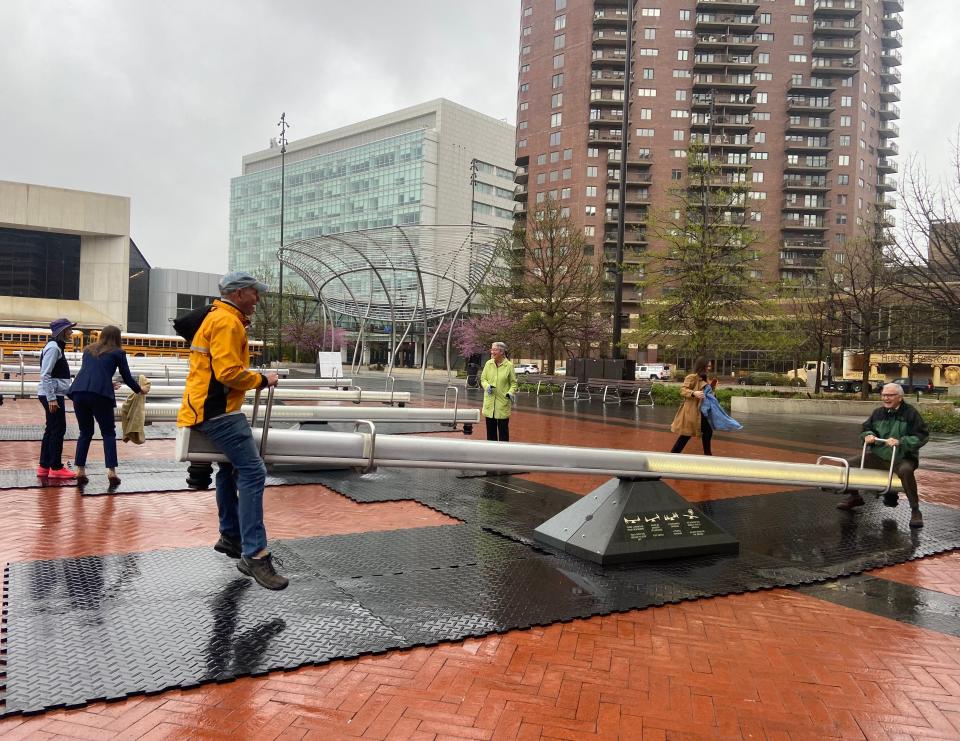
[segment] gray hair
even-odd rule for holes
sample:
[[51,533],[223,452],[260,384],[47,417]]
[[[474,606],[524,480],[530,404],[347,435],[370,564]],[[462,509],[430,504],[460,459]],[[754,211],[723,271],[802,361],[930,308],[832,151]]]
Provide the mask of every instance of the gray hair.
[[882,387],[882,391],[889,393],[894,392],[901,397],[903,396],[903,388],[899,384],[891,383],[887,383]]
[[496,341],[498,342],[492,342],[490,346],[495,347],[502,351],[505,355],[507,351],[507,345],[503,342]]

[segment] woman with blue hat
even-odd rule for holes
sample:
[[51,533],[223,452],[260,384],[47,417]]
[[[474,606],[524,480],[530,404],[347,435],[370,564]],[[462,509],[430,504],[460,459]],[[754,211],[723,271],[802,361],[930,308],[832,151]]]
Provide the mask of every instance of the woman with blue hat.
[[65,403],[64,398],[70,386],[71,380],[70,370],[65,355],[66,341],[76,324],[65,318],[59,318],[50,323],[51,338],[41,352],[40,373],[40,381],[38,385],[38,398],[45,411],[45,427],[42,439],[37,477],[54,480],[71,480],[76,478],[76,474],[64,466],[62,460],[63,443],[66,430]]

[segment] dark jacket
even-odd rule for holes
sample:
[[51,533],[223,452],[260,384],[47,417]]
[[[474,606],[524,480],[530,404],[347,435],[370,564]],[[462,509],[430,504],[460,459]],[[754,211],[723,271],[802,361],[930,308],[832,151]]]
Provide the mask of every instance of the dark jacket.
[[81,369],[74,380],[67,395],[71,397],[77,392],[90,392],[108,398],[116,405],[113,383],[113,375],[118,369],[125,384],[136,393],[142,393],[141,388],[132,376],[130,372],[125,353],[120,348],[105,353],[96,357],[90,352],[83,352]]
[[[902,401],[896,409],[888,410],[883,407],[878,407],[862,425],[861,442],[869,433],[882,439],[893,437],[901,443],[897,449],[897,457],[910,459],[919,463],[919,449],[928,442],[929,431],[926,423],[918,411],[912,406]],[[869,446],[869,452],[884,460],[890,461],[893,449],[881,442]]]

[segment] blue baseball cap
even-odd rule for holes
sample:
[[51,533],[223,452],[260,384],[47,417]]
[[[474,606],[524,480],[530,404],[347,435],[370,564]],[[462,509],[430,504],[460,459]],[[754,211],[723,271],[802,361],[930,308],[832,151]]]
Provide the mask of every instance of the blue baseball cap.
[[247,272],[243,271],[233,271],[224,275],[219,282],[219,289],[222,295],[228,294],[246,287],[255,287],[259,293],[265,293],[268,289],[267,285],[261,282]]

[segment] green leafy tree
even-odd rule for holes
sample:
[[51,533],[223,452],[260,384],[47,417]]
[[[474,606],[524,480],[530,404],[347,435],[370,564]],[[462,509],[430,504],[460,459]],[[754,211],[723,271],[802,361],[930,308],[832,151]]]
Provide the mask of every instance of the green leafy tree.
[[750,271],[758,256],[755,247],[761,236],[750,226],[749,193],[745,170],[726,171],[702,144],[693,144],[688,151],[688,172],[686,179],[670,190],[673,207],[655,217],[651,231],[660,244],[648,260],[644,286],[659,292],[645,303],[638,330],[632,340],[642,345],[654,338],[695,355],[725,347],[750,346],[754,344],[750,335],[757,326],[753,320],[765,314],[764,291]]

